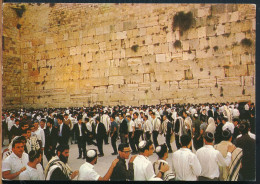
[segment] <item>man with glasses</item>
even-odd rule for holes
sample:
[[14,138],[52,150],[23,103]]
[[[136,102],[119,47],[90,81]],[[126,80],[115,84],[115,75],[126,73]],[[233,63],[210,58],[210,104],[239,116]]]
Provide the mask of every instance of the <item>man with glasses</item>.
[[129,168],[127,171],[126,162],[125,160],[128,159],[131,151],[128,143],[121,143],[120,145],[119,143],[118,150],[119,154],[117,158],[119,159],[118,163],[116,165],[110,178],[111,181],[120,181],[133,180],[133,174],[134,176],[133,169],[133,160],[134,160],[136,156],[131,157],[130,162],[129,160],[128,167]]

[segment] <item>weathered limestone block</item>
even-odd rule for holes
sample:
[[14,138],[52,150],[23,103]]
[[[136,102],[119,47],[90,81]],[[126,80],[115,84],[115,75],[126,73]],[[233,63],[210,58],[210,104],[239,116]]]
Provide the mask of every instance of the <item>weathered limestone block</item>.
[[210,13],[210,8],[199,8],[198,11],[198,17],[204,17],[209,15]]
[[118,84],[124,84],[124,76],[109,76],[109,85]]
[[146,36],[147,32],[146,28],[140,28],[139,30],[139,34],[137,35],[142,36]]
[[199,41],[199,49],[201,50],[208,47],[209,45],[209,41],[205,38],[200,38]]
[[202,38],[207,36],[206,35],[207,31],[206,33],[207,28],[205,27],[199,27],[197,30],[198,34],[198,38]]
[[199,45],[199,39],[193,39],[189,41],[189,45],[191,50],[195,50],[198,49]]
[[190,52],[192,51],[188,52],[183,52],[183,60],[193,60],[195,58],[196,52],[194,51]]
[[116,67],[111,67],[110,66],[109,71],[110,76],[118,76],[119,74],[119,69]]
[[218,25],[216,28],[216,33],[217,35],[221,35],[225,33],[225,25]]
[[45,43],[45,44],[49,44],[53,43],[53,38],[51,37],[47,37]]
[[134,66],[142,64],[142,57],[133,57],[135,58],[130,58],[127,60],[128,64],[128,66]]
[[247,69],[248,67],[247,72],[248,70],[247,75],[251,76],[255,76],[255,65],[253,64],[248,64],[247,67]]
[[240,16],[238,11],[231,13],[230,21],[233,22],[235,22],[241,19],[239,19]]
[[236,40],[236,42],[238,43],[242,42],[240,41],[245,38],[245,33],[237,33],[235,34]]
[[183,51],[187,51],[191,48],[189,48],[189,43],[191,43],[187,40],[185,40],[181,42]]
[[127,37],[127,32],[125,31],[121,32],[117,32],[116,35],[116,39],[126,39]]
[[166,62],[166,55],[164,54],[156,54],[156,62]]
[[156,55],[146,55],[148,56],[143,56],[142,59],[143,64],[149,64],[149,65],[153,63],[155,63],[156,57]]

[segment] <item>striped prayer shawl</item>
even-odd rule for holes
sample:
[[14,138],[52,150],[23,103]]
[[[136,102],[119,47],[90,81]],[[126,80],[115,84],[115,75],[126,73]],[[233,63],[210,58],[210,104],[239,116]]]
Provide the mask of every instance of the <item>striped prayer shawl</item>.
[[[239,169],[240,171],[242,157],[243,153],[241,148],[236,148],[231,154],[231,164],[227,167],[219,167],[220,169],[220,181],[237,181],[238,179]],[[222,142],[214,146],[216,150],[220,151],[224,158],[225,157],[227,156],[227,149],[229,145],[232,145],[232,143],[228,141],[222,141]]]

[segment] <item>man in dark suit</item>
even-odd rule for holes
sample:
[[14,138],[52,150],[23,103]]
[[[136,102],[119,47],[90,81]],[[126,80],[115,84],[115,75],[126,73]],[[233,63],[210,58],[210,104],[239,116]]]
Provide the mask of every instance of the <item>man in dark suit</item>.
[[242,163],[242,167],[239,172],[239,181],[251,181],[256,179],[256,166],[255,161],[256,157],[255,150],[255,140],[251,138],[248,134],[249,128],[250,128],[248,122],[244,121],[241,121],[241,123],[239,127],[239,131],[243,135],[235,140],[235,145],[243,150]]
[[119,117],[122,122],[121,122],[119,131],[121,140],[121,143],[127,143],[128,133],[128,129],[127,122],[126,118],[125,120],[122,114],[119,114]]
[[83,159],[87,158],[86,157],[86,141],[87,131],[86,124],[84,123],[82,123],[82,116],[80,115],[77,117],[78,123],[74,125],[73,130],[73,131],[75,134],[78,146],[79,155],[77,159],[80,159],[82,156],[82,151],[83,153]]
[[60,113],[57,117],[58,125],[59,123],[58,130],[58,142],[59,144],[68,145],[68,142],[70,134],[70,130],[69,126],[63,123],[64,118]]
[[98,116],[96,119],[97,126],[96,127],[96,131],[95,129],[96,134],[97,146],[100,154],[98,154],[99,157],[103,157],[104,156],[103,149],[103,141],[106,135],[106,130],[104,124],[100,122],[100,118]]
[[45,145],[44,152],[46,157],[48,161],[53,157],[51,156],[55,156],[55,150],[57,143],[58,134],[58,130],[57,128],[53,126],[54,122],[52,118],[51,120],[50,117],[47,121],[47,126],[45,130],[44,128],[45,136]]

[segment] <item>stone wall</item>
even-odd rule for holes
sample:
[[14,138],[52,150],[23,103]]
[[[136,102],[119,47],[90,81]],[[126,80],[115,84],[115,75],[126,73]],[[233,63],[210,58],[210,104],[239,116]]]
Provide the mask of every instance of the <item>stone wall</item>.
[[[8,33],[10,29],[14,30],[10,36],[14,40],[16,34],[20,40],[15,43],[17,53],[4,50],[4,55],[11,55],[4,60],[4,107],[13,107],[14,102],[25,107],[62,107],[100,104],[107,105],[115,105],[119,104],[132,105],[167,103],[188,103],[217,102],[255,100],[255,39],[256,9],[255,5],[209,4],[54,4],[26,4],[26,10],[21,18],[17,19],[10,8],[15,5],[9,4],[4,8],[4,22],[12,18],[4,30],[4,35]],[[182,31],[178,28],[173,31],[173,17],[180,11],[192,12],[193,18],[192,25],[187,31]],[[14,74],[19,76],[14,77],[12,70],[17,70],[17,66],[20,70]],[[17,22],[22,26],[18,31],[16,27]],[[12,13],[12,17],[5,16]]]
[[15,10],[11,8],[16,8],[16,6],[7,6],[6,3],[3,7],[3,33],[2,38],[3,56],[3,60],[2,64],[3,66],[2,81],[3,79],[2,88],[2,99],[3,107],[19,107],[21,104],[21,64],[20,41],[20,36],[19,29],[17,28],[19,20]]

